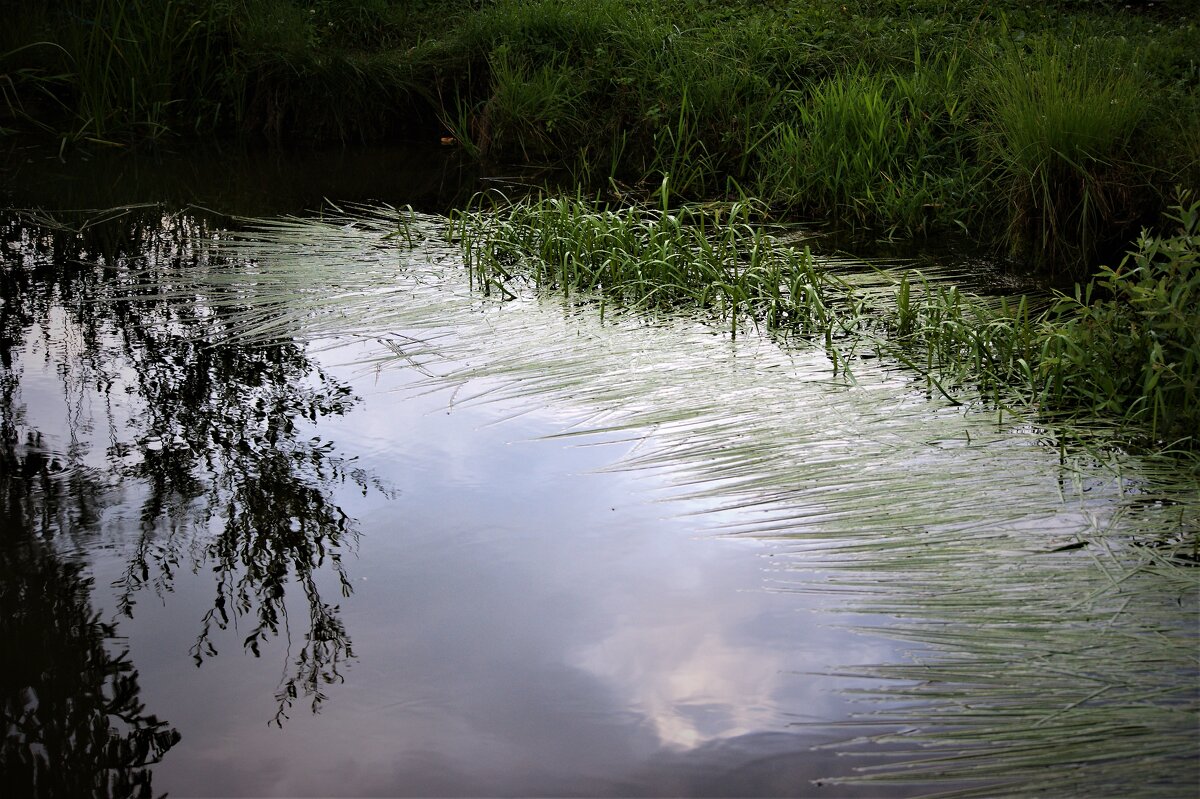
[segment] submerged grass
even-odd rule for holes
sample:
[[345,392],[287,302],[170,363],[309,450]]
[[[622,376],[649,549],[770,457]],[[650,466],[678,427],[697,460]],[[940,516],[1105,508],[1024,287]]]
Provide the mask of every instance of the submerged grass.
[[[854,362],[853,381],[830,375],[826,351],[757,335],[714,335],[714,311],[735,312],[731,301],[709,304],[700,319],[657,301],[656,287],[682,292],[690,260],[704,261],[695,238],[675,230],[680,212],[583,211],[567,201],[531,204],[516,213],[443,220],[394,209],[352,209],[318,218],[259,221],[249,233],[219,241],[210,268],[181,272],[154,293],[211,310],[241,342],[358,334],[386,342],[380,361],[414,369],[413,391],[439,392],[449,404],[502,403],[514,414],[551,406],[563,415],[562,436],[622,436],[638,443],[616,467],[659,473],[711,533],[779,539],[788,568],[774,573],[789,589],[822,592],[837,609],[881,616],[881,631],[913,642],[910,657],[891,664],[830,663],[831,670],[871,678],[855,728],[876,725],[882,738],[914,745],[907,760],[835,779],[864,781],[945,780],[956,787],[979,779],[964,795],[1190,795],[1195,786],[1200,571],[1194,566],[1200,525],[1200,464],[1192,453],[1135,454],[1101,420],[1078,418],[1071,433],[1014,415],[1001,422],[985,402],[950,403],[914,390],[907,368],[886,357]],[[895,337],[932,335],[947,322],[924,304],[952,305],[934,282],[909,286],[908,312],[894,315]],[[784,247],[720,208],[709,208],[705,229],[745,247],[760,240],[760,263]],[[707,270],[724,276],[746,266],[732,247]],[[821,280],[818,263],[813,272],[828,313],[850,314]],[[664,253],[653,277],[631,271],[651,247]],[[884,288],[862,289],[864,298],[891,296]]]
[[638,208],[602,209],[579,199],[543,198],[461,213],[452,224],[453,235],[461,241],[473,279],[484,291],[515,297],[508,284],[526,278],[539,287],[600,296],[601,314],[608,302],[635,309],[687,306],[703,310],[727,325],[735,337],[740,326],[763,324],[769,332],[807,336],[822,341],[837,373],[848,368],[847,357],[866,341],[922,374],[932,390],[957,403],[966,388],[1001,408],[1110,415],[1153,446],[1200,445],[1200,363],[1200,276],[1195,265],[1200,249],[1200,202],[1184,191],[1171,219],[1178,227],[1174,235],[1144,236],[1116,269],[1107,268],[1093,281],[1037,309],[1028,297],[1002,298],[992,302],[965,294],[954,286],[931,286],[918,276],[900,275],[892,291],[858,291],[828,270],[818,269],[810,252],[783,243],[752,222],[753,207],[745,203],[653,209]]

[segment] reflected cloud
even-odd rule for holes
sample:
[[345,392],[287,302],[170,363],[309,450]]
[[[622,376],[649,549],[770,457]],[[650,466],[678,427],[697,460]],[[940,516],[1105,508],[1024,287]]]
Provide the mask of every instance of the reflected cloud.
[[[726,639],[728,628],[713,626],[731,620],[706,616],[692,616],[685,621],[656,627],[620,627],[608,638],[580,652],[576,661],[579,667],[609,683],[631,692],[628,703],[645,716],[663,747],[691,749],[718,738],[728,738],[777,725],[776,697],[786,668],[782,654],[763,651],[761,646],[737,644]],[[737,617],[731,626],[745,620]]]
[[[205,782],[213,793],[441,796],[454,795],[794,795],[811,780],[843,770],[847,761],[811,748],[830,739],[794,726],[799,720],[844,718],[846,707],[829,680],[802,673],[829,669],[837,655],[861,645],[863,663],[890,656],[891,643],[850,641],[847,633],[819,627],[815,615],[798,612],[806,598],[761,590],[770,543],[710,538],[682,518],[663,519],[653,478],[601,471],[620,451],[544,439],[562,420],[539,412],[495,426],[491,411],[464,408],[445,415],[440,397],[398,400],[383,380],[351,412],[322,425],[333,438],[385,435],[395,444],[364,455],[363,466],[404,486],[398,498],[335,496],[361,525],[354,604],[344,610],[360,660],[318,719],[297,716],[277,735],[266,736],[252,712],[213,720],[210,700],[182,674],[161,688],[179,694],[175,707],[199,733],[187,757],[172,762],[165,775],[169,788]],[[227,682],[225,708],[251,702],[256,691],[235,659],[210,663]],[[461,458],[495,480],[465,492],[439,446],[452,438]],[[333,353],[323,367],[341,376]]]

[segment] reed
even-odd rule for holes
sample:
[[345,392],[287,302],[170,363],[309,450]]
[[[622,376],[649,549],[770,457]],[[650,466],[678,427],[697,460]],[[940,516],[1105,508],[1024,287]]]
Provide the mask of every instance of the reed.
[[1001,48],[983,86],[983,102],[989,125],[981,131],[981,144],[1007,200],[1010,242],[1015,251],[1045,265],[1067,268],[1086,264],[1101,251],[1101,247],[1137,220],[1139,171],[1144,171],[1130,146],[1150,108],[1145,84],[1133,63],[1116,63],[1102,55],[1097,44],[1088,41],[1065,43],[1049,38],[1036,41],[1028,50],[1014,46]]
[[929,65],[919,65],[910,73],[857,71],[820,80],[807,92],[795,96],[795,121],[780,125],[766,156],[761,190],[777,201],[794,208],[825,214],[860,224],[880,225],[912,234],[940,226],[964,213],[964,202],[975,177],[964,141],[968,105],[959,88],[960,60],[955,54]]

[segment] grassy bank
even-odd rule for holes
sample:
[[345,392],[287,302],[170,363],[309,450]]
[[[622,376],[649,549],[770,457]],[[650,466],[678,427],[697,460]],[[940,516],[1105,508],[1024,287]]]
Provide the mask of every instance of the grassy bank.
[[260,136],[275,142],[446,136],[483,162],[567,168],[577,183],[622,195],[651,193],[668,173],[673,194],[694,199],[746,194],[760,198],[781,216],[830,218],[903,236],[961,228],[1022,258],[1076,274],[1127,246],[1142,225],[1156,223],[1175,185],[1200,186],[1200,40],[1196,2],[958,2],[774,3],[637,0],[123,0],[66,0],[58,4],[4,0],[8,24],[0,40],[5,131],[32,127],[67,144],[220,133]]

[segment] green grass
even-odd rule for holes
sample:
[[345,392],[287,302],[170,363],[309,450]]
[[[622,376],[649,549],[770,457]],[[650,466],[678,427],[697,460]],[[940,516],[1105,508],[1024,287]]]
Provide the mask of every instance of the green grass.
[[896,236],[961,230],[1046,267],[1077,277],[1128,245],[1142,225],[1155,224],[1177,184],[1194,187],[1200,174],[1200,73],[1194,65],[1200,34],[1187,2],[1131,7],[1101,3],[944,2],[844,4],[623,0],[469,2],[465,0],[244,0],[240,2],[72,0],[56,5],[8,0],[17,21],[0,35],[7,130],[31,124],[69,141],[92,139],[121,143],[168,135],[251,134],[279,143],[452,136],[482,162],[564,168],[582,185],[645,198],[668,176],[675,197],[697,200],[730,199],[750,191],[790,218],[826,218]]
[[1027,47],[1005,47],[984,77],[983,103],[988,122],[980,133],[989,164],[1008,199],[1009,238],[1016,251],[1026,251],[1039,262],[1087,264],[1107,238],[1118,238],[1138,219],[1139,195],[1147,189],[1148,175],[1131,145],[1151,108],[1146,81],[1132,59],[1106,58],[1093,41],[1067,43],[1042,39]]
[[867,72],[862,69],[817,81],[808,93],[798,92],[794,100],[795,122],[783,123],[775,134],[760,175],[761,191],[785,205],[864,223],[886,221],[892,229],[911,234],[938,227],[969,213],[969,188],[980,181],[972,164],[966,125],[966,100],[957,86],[960,70],[958,57],[951,56],[932,65],[920,66],[909,74]]

